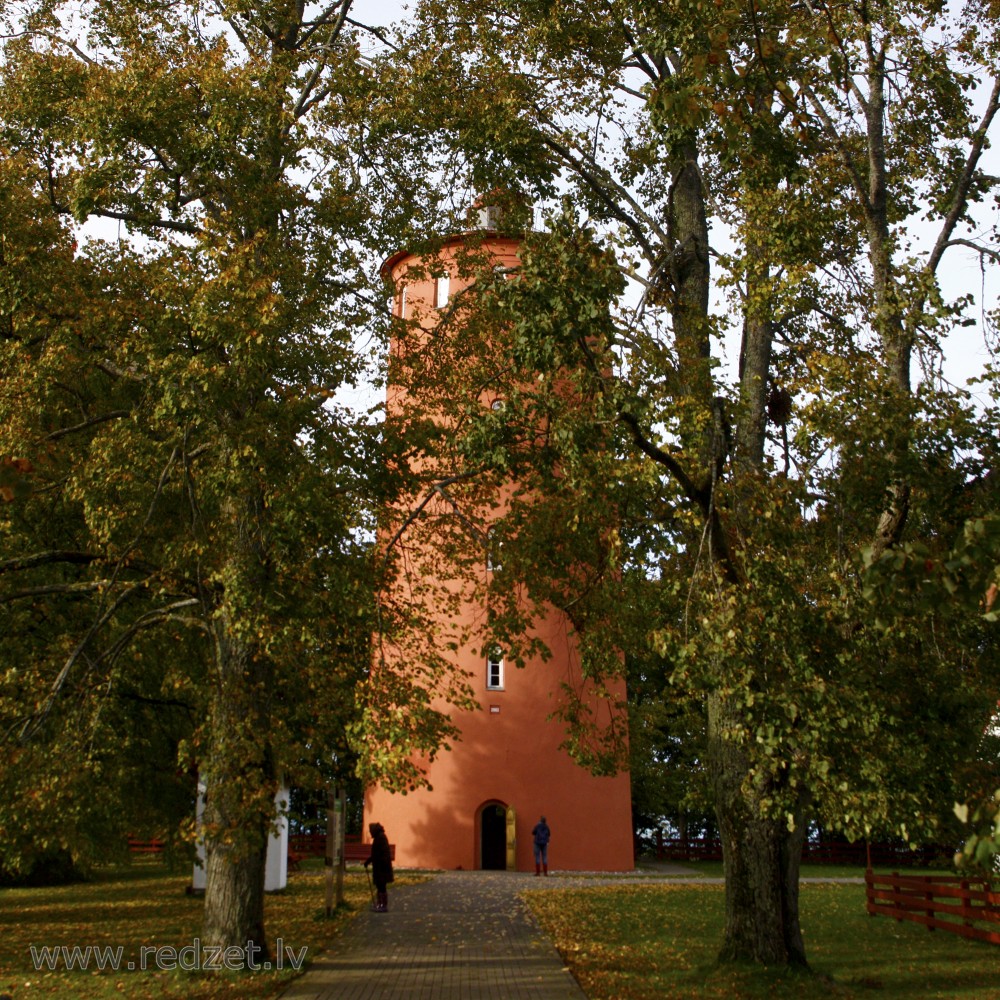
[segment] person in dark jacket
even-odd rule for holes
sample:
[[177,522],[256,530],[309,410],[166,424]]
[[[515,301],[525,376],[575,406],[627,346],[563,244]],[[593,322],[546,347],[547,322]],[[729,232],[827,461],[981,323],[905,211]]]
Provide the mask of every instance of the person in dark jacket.
[[532,830],[535,864],[536,868],[535,875],[538,876],[543,870],[546,877],[548,873],[547,864],[547,853],[551,832],[544,815]]
[[385,831],[381,824],[373,822],[369,824],[369,831],[372,838],[371,854],[364,862],[365,867],[372,866],[372,879],[376,888],[377,898],[373,908],[377,912],[387,912],[388,905],[387,892],[387,884],[394,880],[390,846]]

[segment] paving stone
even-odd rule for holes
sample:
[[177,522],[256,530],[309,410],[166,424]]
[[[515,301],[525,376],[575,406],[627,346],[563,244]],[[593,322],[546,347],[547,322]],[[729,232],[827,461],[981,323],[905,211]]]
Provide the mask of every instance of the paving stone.
[[389,913],[361,912],[283,995],[283,1000],[472,1000],[585,1000],[585,996],[547,937],[543,934],[518,894],[526,888],[554,888],[570,884],[562,878],[537,878],[514,872],[439,872],[425,883],[389,890]]

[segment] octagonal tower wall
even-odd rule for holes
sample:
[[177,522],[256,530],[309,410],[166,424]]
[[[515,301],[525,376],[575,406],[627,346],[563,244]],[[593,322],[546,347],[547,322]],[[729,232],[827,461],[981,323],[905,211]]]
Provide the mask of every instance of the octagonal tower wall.
[[[380,821],[396,849],[397,866],[451,869],[504,868],[526,871],[534,869],[531,830],[543,815],[552,831],[549,864],[565,870],[629,870],[634,865],[630,783],[627,772],[599,778],[577,764],[561,746],[567,737],[564,724],[556,717],[567,688],[581,693],[600,725],[612,723],[607,701],[588,696],[572,627],[565,615],[554,607],[534,621],[531,635],[540,639],[552,656],[531,658],[520,668],[483,656],[481,628],[485,612],[480,602],[464,601],[441,622],[471,634],[451,654],[455,667],[467,674],[479,707],[469,711],[450,711],[461,738],[428,765],[428,786],[403,794],[372,786],[365,794],[365,822]],[[395,289],[394,315],[429,333],[451,303],[472,281],[462,263],[473,241],[481,264],[515,272],[521,238],[491,230],[454,236],[436,249],[432,257],[402,251],[387,259],[382,271]],[[391,377],[387,392],[387,418],[391,420],[415,402]],[[616,724],[624,725],[625,682],[609,681],[613,701],[619,705]],[[481,572],[492,573],[485,550]],[[480,213],[491,221],[488,208]]]

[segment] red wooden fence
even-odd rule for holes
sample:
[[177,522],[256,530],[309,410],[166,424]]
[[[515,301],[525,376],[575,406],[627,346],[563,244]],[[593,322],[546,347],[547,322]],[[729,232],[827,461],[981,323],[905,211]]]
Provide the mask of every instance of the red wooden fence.
[[[826,863],[865,866],[869,862],[882,866],[905,866],[928,863],[942,854],[941,848],[928,847],[911,851],[907,845],[879,844],[869,844],[860,841],[853,843],[841,842],[805,843],[801,861],[808,863]],[[659,859],[685,861],[708,860],[722,860],[721,841],[704,838],[665,838],[658,834],[656,844],[656,852]]]
[[866,873],[866,907],[869,915],[887,915],[899,921],[906,920],[922,924],[932,931],[939,929],[965,937],[1000,945],[1000,893],[991,891],[988,880],[945,875],[876,875],[870,869]]

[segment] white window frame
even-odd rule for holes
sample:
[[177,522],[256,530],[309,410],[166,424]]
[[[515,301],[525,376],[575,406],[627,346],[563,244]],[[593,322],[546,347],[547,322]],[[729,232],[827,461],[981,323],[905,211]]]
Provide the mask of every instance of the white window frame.
[[502,653],[499,649],[494,649],[487,655],[486,664],[486,684],[487,690],[504,690],[504,685],[505,665]]
[[502,571],[502,543],[498,542],[493,527],[486,532],[486,568],[488,572],[494,573]]
[[479,208],[479,228],[487,230],[497,230],[499,227],[502,211],[501,207],[496,205],[486,205]]
[[436,278],[435,283],[435,304],[437,309],[442,309],[447,306],[449,299],[449,293],[450,279],[448,273]]

